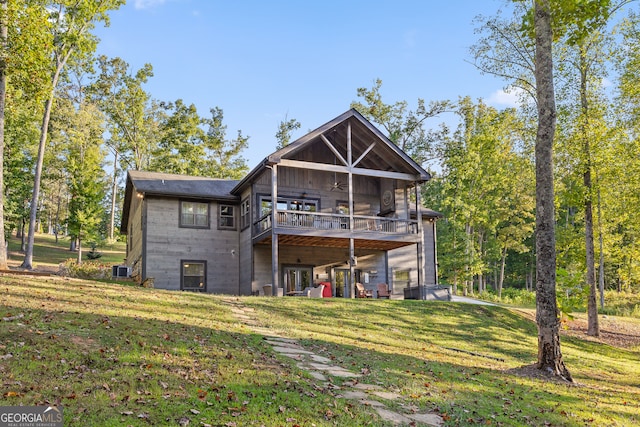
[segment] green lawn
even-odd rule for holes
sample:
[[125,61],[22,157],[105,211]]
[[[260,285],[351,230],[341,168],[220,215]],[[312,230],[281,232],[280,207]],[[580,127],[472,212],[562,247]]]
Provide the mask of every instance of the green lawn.
[[[0,275],[0,319],[0,347],[1,405],[63,404],[65,426],[106,425],[118,426],[179,425],[272,426],[385,425],[371,408],[336,396],[337,391],[300,370],[292,360],[275,354],[262,337],[236,321],[224,297],[167,291],[57,277],[39,278]],[[561,426],[631,426],[640,424],[640,346],[616,347],[575,336],[563,336],[563,354],[576,382],[571,385],[523,375],[520,368],[536,361],[536,330],[529,313],[503,308],[440,302],[288,298],[234,297],[234,301],[254,310],[260,325],[284,336],[298,339],[306,348],[354,372],[366,372],[362,382],[380,385],[404,396],[397,404],[411,405],[420,411],[434,411],[443,416],[446,425]],[[621,325],[638,319],[608,318]]]
[[[35,240],[33,256],[33,267],[36,269],[57,269],[58,265],[68,259],[77,259],[77,252],[70,251],[70,241],[69,237],[58,236],[58,243],[53,235],[37,233],[35,236]],[[103,243],[95,249],[103,255],[99,259],[100,262],[106,264],[122,264],[125,256],[126,243],[122,242],[116,242],[111,244]],[[13,236],[9,239],[8,246],[8,259],[11,266],[17,266],[21,264],[24,259],[24,253],[20,253],[21,240]],[[92,249],[87,243],[83,243],[83,261],[88,260],[87,253]]]

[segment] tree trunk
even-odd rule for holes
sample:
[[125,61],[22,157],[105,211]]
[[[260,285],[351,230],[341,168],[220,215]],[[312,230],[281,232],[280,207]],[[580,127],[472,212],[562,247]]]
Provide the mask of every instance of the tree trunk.
[[538,125],[535,148],[536,170],[536,302],[536,319],[538,327],[538,368],[547,371],[568,381],[572,381],[571,375],[565,366],[560,348],[558,311],[556,297],[556,263],[553,164],[553,145],[555,130],[556,114],[553,79],[551,15],[549,0],[536,0],[535,5],[535,72],[538,118]]
[[24,253],[26,252],[26,235],[25,231],[26,223],[26,218],[23,217],[21,227],[22,231],[20,235],[21,243],[21,252]]
[[588,305],[588,327],[587,334],[590,336],[599,336],[598,316],[596,298],[596,288],[595,255],[593,225],[592,187],[591,170],[592,166],[591,161],[591,152],[588,132],[589,108],[587,94],[587,80],[588,68],[585,48],[579,45],[580,53],[580,62],[579,66],[580,76],[581,123],[580,128],[581,135],[583,142],[583,181],[585,194],[584,201],[585,227],[586,275],[586,283],[589,288]]
[[34,184],[30,209],[29,225],[28,234],[28,238],[25,256],[21,267],[29,270],[33,269],[33,249],[34,243],[40,188],[40,184],[44,158],[44,154],[50,118],[54,95],[53,89],[50,98],[46,101],[42,124],[38,152],[36,167],[34,178]]
[[[603,235],[601,213],[601,200],[600,189],[598,185],[597,194],[597,214],[598,218],[599,250],[600,251],[599,258],[598,281],[599,285],[600,299],[600,304],[602,310],[605,304],[604,291],[604,262],[603,239]],[[597,175],[596,178],[597,181]]]
[[117,194],[117,169],[118,151],[114,148],[114,167],[112,183],[112,194],[110,219],[109,236],[109,243],[114,241],[115,214]]
[[6,69],[7,65],[4,53],[6,49],[8,33],[8,7],[7,0],[0,0],[0,49],[3,53],[0,57],[0,269],[6,270],[8,266],[7,246],[5,240],[4,211],[4,140],[5,118],[6,86]]
[[498,297],[501,301],[504,278],[504,274],[507,255],[507,251],[506,248],[503,248],[502,253],[500,269],[500,273],[498,283],[497,285]]
[[82,241],[80,237],[77,238],[78,245],[77,250],[78,250],[77,259],[77,263],[78,265],[82,264]]

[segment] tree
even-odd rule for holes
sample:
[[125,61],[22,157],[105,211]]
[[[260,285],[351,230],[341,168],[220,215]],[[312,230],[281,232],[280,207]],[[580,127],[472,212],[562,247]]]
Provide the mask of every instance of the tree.
[[[13,170],[5,170],[5,162],[11,163],[12,159],[7,159],[7,137],[12,133],[8,126],[11,121],[10,117],[12,109],[21,114],[15,114],[14,123],[22,120],[24,114],[34,102],[40,102],[45,79],[42,65],[46,60],[46,47],[50,40],[47,34],[48,23],[41,5],[16,0],[9,2],[2,0],[0,4],[0,231],[2,235],[0,242],[0,268],[6,268],[7,264],[6,241],[5,243],[6,229],[5,216],[16,213],[15,200],[8,198],[5,192],[8,177],[12,175],[16,177],[22,174],[13,174]],[[14,193],[18,186],[14,180],[10,185]],[[13,107],[7,103],[13,101]],[[6,210],[13,205],[14,209]]]
[[27,248],[24,260],[21,267],[27,269],[32,269],[33,250],[40,192],[40,183],[45,149],[50,118],[57,87],[61,73],[69,60],[88,56],[96,49],[97,39],[89,32],[97,22],[109,23],[107,12],[119,8],[125,0],[88,0],[80,3],[68,0],[62,0],[51,5],[48,1],[53,42],[50,53],[51,58],[49,96],[45,103],[39,142],[30,212]]
[[245,176],[248,171],[246,161],[240,154],[247,148],[249,136],[243,136],[241,130],[238,130],[235,139],[227,139],[226,132],[226,127],[223,123],[224,116],[222,108],[216,107],[210,109],[211,118],[203,119],[203,124],[207,129],[204,139],[204,145],[208,155],[208,170],[205,175],[216,178],[239,179]]
[[287,116],[285,116],[284,120],[279,123],[278,130],[275,136],[278,142],[276,149],[278,150],[287,146],[290,142],[291,137],[291,133],[295,130],[299,129],[302,125],[295,119],[287,120]]
[[536,320],[538,327],[538,369],[546,370],[568,381],[572,381],[572,377],[565,365],[561,351],[559,333],[559,322],[556,295],[555,209],[554,203],[553,148],[556,121],[556,113],[553,74],[552,43],[553,39],[551,7],[550,0],[536,0],[534,7],[535,61],[535,76],[538,119],[538,127],[535,148],[536,175]]
[[7,261],[7,249],[5,237],[4,212],[4,156],[5,112],[7,55],[6,55],[8,31],[8,11],[7,0],[0,0],[0,246],[0,269],[4,270],[8,268]]
[[364,103],[358,102],[352,102],[351,107],[356,109],[367,119],[380,125],[386,132],[388,138],[400,148],[407,153],[419,164],[424,164],[433,158],[433,142],[442,139],[442,132],[424,130],[424,124],[428,119],[435,118],[451,109],[450,101],[432,101],[427,106],[422,98],[417,100],[417,107],[415,111],[408,110],[408,105],[406,101],[399,101],[393,104],[384,104],[380,91],[383,81],[376,78],[373,89],[357,88],[357,96],[364,99]]
[[107,128],[110,135],[107,145],[109,149],[113,154],[113,172],[111,182],[111,204],[109,230],[109,239],[113,240],[114,236],[119,169],[121,163],[124,168],[139,170],[148,167],[151,160],[151,154],[159,138],[159,122],[164,116],[163,108],[151,100],[151,96],[142,87],[153,74],[152,65],[146,64],[134,74],[130,72],[128,64],[120,58],[109,59],[105,56],[100,56],[97,60],[97,64],[100,71],[95,81],[88,89],[93,101],[97,103],[107,119]]
[[99,236],[99,227],[103,219],[102,214],[104,210],[103,202],[106,187],[105,174],[102,165],[104,157],[101,147],[103,142],[102,138],[104,118],[96,106],[81,99],[77,103],[68,98],[58,98],[56,111],[52,116],[52,135],[61,141],[63,161],[69,194],[69,215],[67,219],[68,230],[72,240],[77,242],[77,262],[82,263],[82,243],[87,240],[96,240]]
[[202,121],[194,104],[187,105],[179,98],[173,104],[167,104],[165,108],[169,112],[160,127],[160,138],[156,148],[153,152],[149,166],[149,170],[179,174],[204,175],[207,164],[206,152],[203,142],[204,132],[200,127]]

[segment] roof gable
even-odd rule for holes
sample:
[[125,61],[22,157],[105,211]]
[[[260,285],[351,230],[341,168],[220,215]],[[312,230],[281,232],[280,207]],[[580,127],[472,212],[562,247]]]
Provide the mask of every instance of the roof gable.
[[351,109],[307,134],[283,148],[266,157],[263,162],[247,175],[232,192],[237,192],[248,182],[270,164],[277,164],[285,160],[292,160],[312,162],[321,164],[346,166],[349,148],[353,165],[365,169],[389,172],[397,172],[415,177],[415,181],[426,181],[431,178],[430,174],[426,171],[397,146],[392,142],[355,109]]

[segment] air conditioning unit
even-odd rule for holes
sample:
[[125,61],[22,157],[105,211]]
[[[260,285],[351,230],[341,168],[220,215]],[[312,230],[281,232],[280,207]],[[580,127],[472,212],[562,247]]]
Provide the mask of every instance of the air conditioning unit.
[[120,265],[117,265],[112,267],[112,274],[113,278],[126,278],[130,277],[131,273],[131,271],[129,267]]

